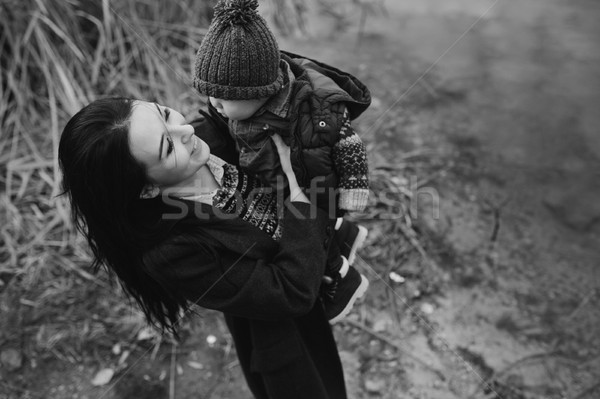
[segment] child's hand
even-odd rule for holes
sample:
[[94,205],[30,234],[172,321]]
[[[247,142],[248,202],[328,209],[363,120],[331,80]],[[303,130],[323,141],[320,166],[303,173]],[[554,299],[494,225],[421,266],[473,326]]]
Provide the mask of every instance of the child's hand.
[[271,137],[277,149],[279,156],[282,168],[284,173],[288,176],[293,173],[291,162],[291,151],[289,146],[285,144],[281,136],[277,134],[273,134]]

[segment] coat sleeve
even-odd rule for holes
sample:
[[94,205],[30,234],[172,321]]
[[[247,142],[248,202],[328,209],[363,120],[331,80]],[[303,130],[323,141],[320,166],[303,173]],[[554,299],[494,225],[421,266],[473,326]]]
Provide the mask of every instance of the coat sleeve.
[[369,193],[368,168],[366,150],[365,146],[351,126],[348,110],[346,109],[343,116],[343,124],[340,132],[339,139],[335,144],[332,151],[332,155],[335,168],[339,181],[338,185],[339,189],[339,207],[344,210],[351,211],[362,211],[366,207]]
[[[333,228],[325,213],[308,204],[294,202],[291,209],[287,209],[283,220],[285,228],[277,250],[273,257],[260,259],[244,254],[244,249],[240,249],[241,254],[221,248],[215,250],[195,244],[181,237],[174,240],[161,249],[162,265],[170,269],[176,277],[176,285],[185,298],[200,306],[225,312],[232,315],[256,319],[277,319],[295,317],[305,314],[311,310],[318,296],[325,265]],[[245,252],[251,254],[253,247],[249,245]]]

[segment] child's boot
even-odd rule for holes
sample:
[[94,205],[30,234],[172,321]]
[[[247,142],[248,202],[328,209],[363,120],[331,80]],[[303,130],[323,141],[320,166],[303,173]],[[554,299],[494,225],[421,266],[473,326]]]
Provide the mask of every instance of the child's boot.
[[369,283],[368,279],[354,268],[350,266],[348,260],[342,255],[342,264],[335,276],[330,276],[333,281],[325,287],[322,297],[326,317],[332,325],[347,316],[357,299],[361,298],[365,293],[368,287]]
[[350,265],[353,265],[357,250],[361,248],[367,236],[368,232],[366,228],[343,218],[338,218],[336,222],[334,235],[338,243],[342,256],[346,257]]

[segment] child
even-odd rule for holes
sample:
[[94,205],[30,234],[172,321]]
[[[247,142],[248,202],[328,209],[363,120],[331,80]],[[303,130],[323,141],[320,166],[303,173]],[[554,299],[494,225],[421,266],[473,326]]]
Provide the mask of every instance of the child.
[[[277,151],[270,137],[274,133],[278,133],[292,149],[292,164],[299,183],[315,196],[319,207],[334,210],[338,217],[346,211],[364,210],[368,197],[368,170],[364,145],[351,127],[350,121],[362,113],[370,104],[370,93],[362,83],[349,74],[322,63],[279,50],[277,42],[264,20],[256,11],[258,4],[256,0],[220,0],[215,7],[214,18],[198,50],[194,75],[194,86],[200,93],[208,96],[210,103],[218,112],[229,120],[229,129],[236,143],[240,167],[274,187],[281,188],[282,174]],[[336,226],[336,237],[343,260],[330,265],[326,274],[334,280],[324,300],[326,313],[333,324],[347,314],[356,299],[363,295],[368,285],[368,280],[352,267],[356,250],[366,238],[367,230],[339,217]],[[338,203],[328,204],[332,197]],[[328,195],[335,190],[335,196]]]

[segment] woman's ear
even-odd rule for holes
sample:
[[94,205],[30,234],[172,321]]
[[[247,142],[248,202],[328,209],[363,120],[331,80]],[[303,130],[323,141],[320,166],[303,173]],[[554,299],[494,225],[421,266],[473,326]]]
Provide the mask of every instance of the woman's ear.
[[147,184],[143,189],[141,193],[140,194],[140,198],[143,199],[149,199],[157,197],[160,193],[160,191],[159,187],[152,184]]

